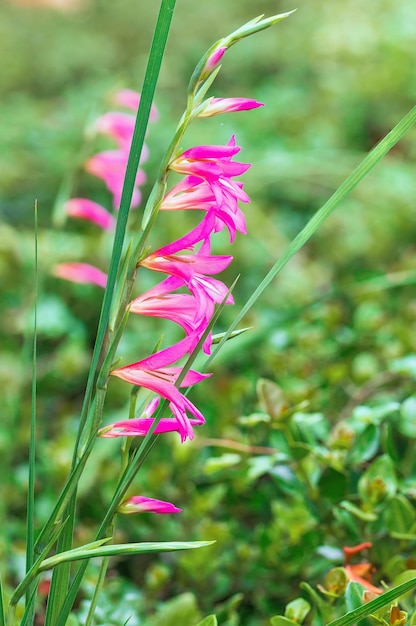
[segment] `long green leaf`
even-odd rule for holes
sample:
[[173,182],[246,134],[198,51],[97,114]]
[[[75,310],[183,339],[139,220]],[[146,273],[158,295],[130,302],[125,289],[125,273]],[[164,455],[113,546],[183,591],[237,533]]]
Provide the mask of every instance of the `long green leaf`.
[[328,623],[327,626],[351,626],[368,616],[374,613],[384,606],[388,605],[404,594],[416,588],[416,577],[411,579],[386,592],[374,599],[363,605]]
[[207,368],[225,342],[254,304],[279,273],[291,259],[310,238],[333,211],[371,170],[398,142],[416,122],[416,105],[401,120],[369,153],[360,164],[340,186],[324,205],[316,212],[306,225],[292,241],[268,273],[238,314],[228,329],[220,343],[215,348],[205,364],[205,368]]
[[2,582],[1,573],[0,575],[0,626],[6,626],[6,621],[4,607],[3,585]]
[[153,552],[161,552],[185,550],[206,547],[216,542],[213,541],[196,541],[192,542],[158,542],[136,543],[105,546],[89,549],[76,549],[55,555],[44,560],[39,569],[39,571],[47,570],[63,563],[99,557],[105,557],[135,554],[141,554]]
[[[29,450],[28,486],[27,503],[26,528],[26,574],[31,568],[34,561],[34,534],[35,518],[34,514],[35,502],[35,475],[36,453],[36,408],[37,386],[37,313],[38,289],[39,285],[38,278],[38,219],[37,202],[35,202],[34,211],[34,227],[35,235],[34,239],[35,243],[34,248],[34,311],[33,334],[32,371],[31,412]],[[26,595],[26,604],[29,604],[35,588],[28,587]],[[34,615],[34,604],[32,607],[28,623],[33,625]]]
[[[127,165],[120,204],[106,289],[104,296],[85,394],[78,433],[74,451],[72,468],[76,466],[82,434],[87,433],[87,441],[91,435],[89,426],[94,424],[90,407],[98,364],[108,326],[114,289],[119,269],[132,196],[155,90],[172,18],[176,0],[162,0],[148,61]],[[55,626],[59,617],[69,614],[70,607],[67,602],[70,570],[68,563],[64,562],[63,566],[54,571],[47,610],[45,626]],[[74,492],[68,508],[70,522],[61,537],[58,546],[60,552],[66,551],[72,546],[73,526],[75,515],[75,505],[76,493]]]

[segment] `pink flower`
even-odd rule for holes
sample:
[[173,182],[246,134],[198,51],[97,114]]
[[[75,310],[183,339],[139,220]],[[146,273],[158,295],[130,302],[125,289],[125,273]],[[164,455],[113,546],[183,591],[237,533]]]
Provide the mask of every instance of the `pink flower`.
[[234,112],[253,109],[264,105],[256,100],[244,98],[215,98],[213,97],[203,103],[199,109],[198,117],[203,118],[210,117],[227,112]]
[[[156,397],[148,404],[140,417],[126,420],[122,420],[104,427],[98,431],[98,436],[105,438],[114,438],[122,436],[134,437],[139,436],[145,436],[149,432],[155,421],[152,417],[158,407],[160,402],[160,398]],[[170,432],[180,432],[181,428],[179,424],[175,418],[160,418],[153,432],[154,435]],[[190,419],[191,426],[196,426],[200,425],[199,420]]]
[[[214,305],[212,300],[206,302],[206,298],[201,299],[201,295],[198,291],[193,295],[185,293],[172,293],[184,285],[183,281],[176,277],[171,276],[166,279],[131,302],[129,309],[132,313],[168,319],[180,325],[185,331],[188,336],[192,336],[194,340],[189,349],[191,353],[204,333],[214,312]],[[209,334],[203,346],[204,351],[209,355],[211,343],[211,334]]]
[[169,191],[164,198],[160,206],[160,210],[211,210],[215,212],[215,224],[213,228],[214,232],[219,232],[225,225],[230,232],[230,243],[234,242],[236,231],[247,234],[245,216],[238,206],[239,201],[247,203],[251,200],[242,188],[244,184],[224,179],[217,181],[216,194],[208,183],[199,177],[195,176],[187,176]]
[[[103,438],[114,438],[122,436],[133,437],[140,436],[144,436],[149,432],[155,420],[151,418],[132,418],[134,419],[122,420],[100,429],[99,436]],[[163,434],[169,432],[180,432],[181,428],[177,421],[172,418],[162,418],[159,421],[153,432],[155,434]],[[197,426],[201,425],[200,421],[195,419],[190,419],[189,421],[192,426]]]
[[95,284],[103,288],[106,288],[107,279],[107,275],[96,267],[88,264],[82,263],[75,262],[71,263],[65,263],[57,265],[53,268],[52,273],[56,276],[72,282],[90,284]]
[[124,514],[128,514],[149,512],[159,514],[181,513],[181,509],[175,506],[171,503],[151,498],[140,496],[133,496],[122,502],[118,508],[118,512]]
[[170,163],[169,168],[177,172],[187,175],[198,176],[210,182],[215,182],[219,177],[224,177],[228,178],[242,174],[249,169],[250,165],[231,161],[232,157],[242,149],[235,145],[235,139],[233,136],[227,145],[204,145],[191,148],[185,151]]
[[202,71],[201,76],[202,80],[209,76],[213,70],[218,64],[222,58],[228,47],[224,46],[218,48],[214,50],[208,58]]
[[[178,389],[175,384],[182,371],[182,367],[165,367],[176,361],[186,354],[193,340],[192,337],[187,337],[181,341],[140,361],[112,371],[111,374],[131,384],[146,388],[154,392],[169,401],[169,406],[178,423],[182,442],[188,437],[193,438],[192,424],[188,416],[188,411],[201,424],[205,423],[205,419],[202,414]],[[210,376],[210,374],[203,374],[189,369],[179,387],[186,387],[191,386]]]
[[[128,154],[120,150],[108,151],[99,153],[91,157],[86,161],[85,166],[86,171],[102,179],[113,196],[113,204],[114,208],[119,208],[123,186]],[[143,184],[146,178],[143,171],[139,168],[136,178],[136,187],[134,188],[131,206],[136,207],[140,204],[141,194],[137,186]]]
[[106,209],[97,203],[85,198],[73,198],[64,203],[64,208],[69,216],[90,221],[96,224],[104,230],[113,230],[115,226],[115,219]]

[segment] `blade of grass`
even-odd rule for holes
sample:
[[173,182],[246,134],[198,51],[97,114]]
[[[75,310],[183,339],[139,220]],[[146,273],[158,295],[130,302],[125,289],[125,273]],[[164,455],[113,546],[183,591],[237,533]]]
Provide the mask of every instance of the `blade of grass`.
[[[89,425],[89,416],[93,413],[89,411],[98,364],[108,325],[111,309],[112,299],[121,259],[131,200],[154,95],[175,5],[176,0],[162,0],[156,25],[143,84],[130,151],[127,164],[116,228],[106,288],[103,301],[91,363],[73,458],[72,468],[76,465],[81,438],[85,430]],[[70,565],[66,562],[63,566],[54,571],[51,586],[45,622],[45,626],[54,626],[67,596],[70,572]],[[74,527],[76,493],[74,493],[68,507],[69,522],[58,543],[58,552],[66,551],[71,547]]]
[[6,626],[6,621],[4,608],[4,604],[3,587],[1,573],[0,575],[0,626]]
[[[37,312],[38,290],[39,285],[38,280],[38,212],[37,201],[35,201],[34,210],[34,276],[34,309],[33,332],[32,374],[30,436],[29,449],[28,485],[27,504],[26,527],[26,574],[31,568],[34,561],[34,528],[35,522],[34,518],[35,500],[35,476],[36,454],[36,409],[37,387]],[[26,605],[28,605],[33,594],[35,588],[33,585],[28,587],[26,594]],[[34,603],[32,603],[27,622],[29,625],[33,624],[34,616]]]
[[398,142],[416,122],[416,105],[398,123],[368,154],[358,166],[338,188],[325,204],[316,212],[306,225],[291,242],[243,307],[227,330],[221,341],[216,347],[206,362],[204,368],[208,367],[232,332],[278,274],[299,250],[311,237],[332,212],[370,171]]
[[392,589],[385,592],[376,598],[361,606],[328,623],[327,626],[351,626],[368,616],[374,613],[384,606],[391,603],[404,594],[416,588],[416,576]]

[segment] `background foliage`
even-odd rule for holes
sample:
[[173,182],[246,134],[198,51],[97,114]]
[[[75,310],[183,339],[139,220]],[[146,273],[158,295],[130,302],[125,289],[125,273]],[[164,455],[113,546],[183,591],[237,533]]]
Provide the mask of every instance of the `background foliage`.
[[[319,606],[301,580],[316,588],[332,568],[343,564],[342,546],[368,541],[373,544],[369,557],[376,569],[373,584],[390,584],[416,569],[416,475],[414,445],[416,436],[415,361],[416,346],[415,261],[416,134],[413,130],[355,191],[289,265],[245,321],[253,330],[228,344],[214,364],[215,375],[193,396],[209,421],[191,445],[180,445],[174,436],[161,439],[137,486],[138,492],[176,502],[185,512],[171,519],[148,516],[123,518],[119,526],[120,541],[216,539],[216,546],[193,553],[115,560],[96,623],[108,624],[142,624],[195,624],[203,615],[216,611],[221,624],[262,626],[301,593],[315,609],[294,620],[318,623],[335,617],[350,600],[341,585],[330,602],[321,592]],[[121,87],[140,88],[157,10],[154,2],[92,0],[73,14],[0,3],[0,93],[0,276],[2,285],[0,379],[2,398],[0,522],[3,530],[0,549],[6,580],[11,584],[22,569],[18,551],[23,530],[30,394],[30,371],[27,342],[33,299],[33,203],[39,200],[41,293],[39,308],[39,431],[38,518],[44,519],[67,472],[71,442],[83,392],[100,304],[100,290],[57,281],[49,275],[53,263],[70,260],[94,261],[105,270],[110,242],[98,237],[92,226],[64,223],[59,198],[83,194],[108,204],[102,185],[81,171],[82,161],[101,145],[91,132],[91,120],[109,107],[110,94]],[[299,4],[297,13],[270,30],[245,41],[227,52],[213,95],[254,97],[267,105],[258,111],[197,121],[186,136],[186,145],[225,142],[235,132],[244,160],[254,164],[244,179],[253,203],[247,209],[249,233],[234,246],[235,261],[226,279],[242,274],[235,290],[237,306],[242,305],[285,246],[373,145],[405,114],[415,101],[414,56],[416,5],[409,0],[385,0],[364,5],[356,0],[335,3],[316,0]],[[149,183],[184,106],[185,86],[196,62],[211,43],[259,13],[271,14],[295,8],[286,2],[242,0],[236,2],[179,0],[156,98],[161,117],[148,136],[151,157],[146,166]],[[108,503],[118,462],[118,444],[98,443],[91,468],[83,483],[78,540],[89,540],[91,527]],[[132,319],[122,346],[125,357],[142,358],[153,346],[158,325]],[[162,218],[155,229],[154,246],[168,242],[189,226],[188,217]],[[125,417],[126,387],[112,380],[107,421]],[[95,577],[94,566],[79,605],[80,624]],[[226,309],[218,329],[225,327],[234,313]],[[415,600],[407,598],[402,607],[412,615]],[[266,377],[279,387],[257,381]]]

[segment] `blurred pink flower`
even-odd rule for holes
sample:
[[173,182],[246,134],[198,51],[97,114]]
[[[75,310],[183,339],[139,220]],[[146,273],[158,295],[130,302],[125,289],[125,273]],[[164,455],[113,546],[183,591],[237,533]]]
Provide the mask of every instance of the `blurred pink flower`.
[[[95,131],[108,136],[115,140],[119,148],[127,153],[130,150],[131,142],[134,130],[135,122],[135,116],[127,113],[111,111],[101,115],[94,123],[93,128]],[[142,162],[147,158],[148,154],[147,148],[143,145],[142,156]]]
[[94,223],[105,230],[113,230],[115,226],[115,219],[106,209],[97,203],[91,200],[83,198],[73,198],[64,203],[64,208],[67,214],[72,217],[88,220]]
[[107,279],[107,275],[96,267],[89,264],[75,262],[70,263],[64,263],[54,266],[52,270],[53,275],[67,280],[72,282],[90,284],[95,284],[103,288],[106,288]]
[[159,514],[163,514],[180,513],[182,510],[171,503],[156,499],[139,496],[134,496],[127,499],[120,504],[118,508],[118,512],[124,514],[144,513],[149,512]]
[[[86,171],[102,179],[113,196],[113,206],[117,209],[119,208],[123,186],[128,156],[128,154],[120,150],[111,150],[102,152],[92,156],[86,162],[84,166]],[[141,196],[138,186],[145,182],[146,177],[143,171],[139,169],[136,176],[136,185],[134,189],[131,204],[131,208],[136,207],[140,204]]]

